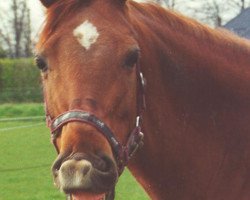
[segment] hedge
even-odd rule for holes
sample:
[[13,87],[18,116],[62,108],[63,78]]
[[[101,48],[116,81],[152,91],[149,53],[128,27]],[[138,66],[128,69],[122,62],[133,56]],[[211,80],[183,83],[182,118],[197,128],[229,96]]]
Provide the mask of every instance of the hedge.
[[0,103],[14,102],[42,102],[42,90],[40,80],[40,73],[38,69],[34,65],[33,59],[29,58],[30,59],[0,59]]

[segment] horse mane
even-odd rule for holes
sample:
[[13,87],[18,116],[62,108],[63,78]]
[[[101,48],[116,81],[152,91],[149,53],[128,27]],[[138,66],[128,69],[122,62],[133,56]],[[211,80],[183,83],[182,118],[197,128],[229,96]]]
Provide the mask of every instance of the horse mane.
[[[234,91],[231,90],[234,96],[243,96],[239,93],[246,83],[244,81],[249,79],[249,64],[250,44],[249,40],[241,38],[223,29],[213,29],[194,20],[172,11],[163,8],[153,4],[140,4],[131,1],[131,14],[130,16],[132,25],[136,28],[141,40],[141,46],[144,46],[144,60],[144,69],[153,66],[159,66],[160,74],[158,74],[159,79],[162,79],[165,86],[178,88],[180,95],[194,89],[191,81],[199,83],[199,78],[205,79],[208,75],[212,79],[223,71],[223,76],[228,77],[223,79],[222,87],[226,87],[234,82]],[[233,73],[235,77],[241,77],[242,82],[236,78],[233,80],[230,78]],[[194,71],[200,75],[196,77],[191,71]],[[155,60],[146,60],[152,56]],[[208,80],[207,86],[210,87]],[[199,91],[198,87],[197,83],[197,91]]]
[[191,18],[184,16],[176,11],[166,10],[165,8],[161,7],[155,3],[142,3],[138,4],[138,3],[130,0],[131,5],[142,15],[152,21],[152,23],[157,23],[161,26],[165,28],[171,29],[177,33],[185,33],[186,36],[190,36],[197,39],[200,38],[209,45],[214,43],[215,44],[219,44],[225,42],[229,44],[227,45],[232,45],[236,48],[240,48],[248,46],[249,49],[249,40],[240,37],[222,28],[214,29],[206,25],[204,25]]

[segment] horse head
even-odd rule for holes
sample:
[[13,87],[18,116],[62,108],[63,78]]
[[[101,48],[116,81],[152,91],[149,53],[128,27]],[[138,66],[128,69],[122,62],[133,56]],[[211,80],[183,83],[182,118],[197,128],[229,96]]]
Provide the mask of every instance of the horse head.
[[140,119],[143,95],[143,78],[139,66],[140,49],[135,31],[130,25],[125,1],[111,0],[87,0],[77,1],[67,0],[63,1],[51,0],[41,0],[47,11],[47,18],[46,23],[37,46],[36,61],[42,75],[48,125],[51,129],[53,142],[59,154],[53,165],[52,169],[55,185],[65,193],[72,194],[75,199],[87,198],[89,194],[97,198],[105,196],[113,200],[113,190],[118,178],[132,153],[137,149],[142,137],[140,130]]

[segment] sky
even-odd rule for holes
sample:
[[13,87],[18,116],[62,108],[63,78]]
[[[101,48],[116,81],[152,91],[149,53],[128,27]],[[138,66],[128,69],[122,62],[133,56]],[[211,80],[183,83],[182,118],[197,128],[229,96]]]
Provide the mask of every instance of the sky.
[[[43,23],[44,19],[44,9],[39,0],[26,0],[31,11],[31,17],[32,27],[33,37],[38,34],[40,28]],[[5,15],[3,13],[8,13],[9,8],[10,4],[10,0],[2,0],[1,2],[0,0],[0,5],[1,11],[3,10],[2,14],[1,17],[4,17]]]
[[44,13],[45,9],[44,8],[40,2],[39,0],[27,0],[28,2],[28,4],[31,9],[32,27],[33,25],[34,32],[38,32],[38,31],[40,28],[44,20]]

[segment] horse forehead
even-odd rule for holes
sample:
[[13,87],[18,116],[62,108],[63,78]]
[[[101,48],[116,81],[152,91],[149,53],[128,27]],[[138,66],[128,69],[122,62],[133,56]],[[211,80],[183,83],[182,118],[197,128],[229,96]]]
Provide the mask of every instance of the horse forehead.
[[98,28],[93,23],[88,20],[86,20],[83,22],[75,28],[73,30],[73,35],[77,40],[86,50],[90,49],[91,46],[96,42],[100,35],[99,31],[98,33]]

